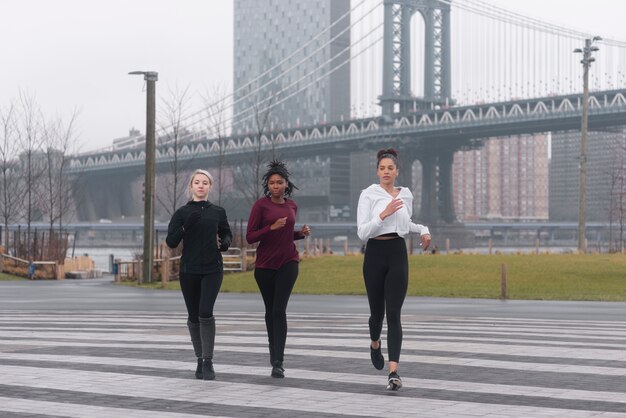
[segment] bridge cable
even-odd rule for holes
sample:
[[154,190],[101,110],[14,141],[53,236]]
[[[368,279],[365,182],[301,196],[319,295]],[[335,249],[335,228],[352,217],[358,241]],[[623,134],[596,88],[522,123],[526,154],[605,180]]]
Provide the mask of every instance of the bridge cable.
[[[320,51],[351,29],[358,23],[381,5],[377,4],[358,19],[345,28],[329,40],[324,43],[312,52],[305,55],[305,57],[264,84],[247,93],[243,96],[238,98],[231,103],[226,108],[234,107],[234,105],[256,94],[264,88],[280,79],[304,62],[316,55]],[[216,107],[220,104],[235,96],[238,92],[242,91],[290,60],[314,41],[329,30],[362,4],[366,0],[361,0],[357,5],[343,15],[313,38],[308,41],[292,53],[278,63],[235,90],[230,94],[207,106],[210,108]],[[203,113],[206,109],[202,109],[194,113],[181,118],[182,122]],[[325,66],[336,57],[333,57],[321,65],[317,68]],[[158,130],[165,131],[173,126],[163,127]]]
[[[331,70],[306,84],[294,92],[274,103],[270,103],[264,111],[268,111],[275,107],[314,84],[330,75],[375,45],[384,37],[382,35],[376,39],[357,53],[342,62]],[[272,100],[292,87],[296,85],[316,72],[320,68],[316,68],[284,88],[272,97],[270,97],[234,115],[222,122],[223,124],[227,124],[237,118],[245,115],[249,113],[248,115],[234,123],[233,128],[254,116],[254,107]],[[345,48],[337,55],[339,56],[348,51],[355,46],[368,37],[376,30],[383,26],[384,23],[380,23],[363,36],[358,40]],[[182,141],[193,137],[195,134],[187,134],[178,139]],[[205,117],[196,122],[196,124],[207,118]],[[338,57],[333,57],[332,61]],[[167,142],[161,144],[164,146]]]

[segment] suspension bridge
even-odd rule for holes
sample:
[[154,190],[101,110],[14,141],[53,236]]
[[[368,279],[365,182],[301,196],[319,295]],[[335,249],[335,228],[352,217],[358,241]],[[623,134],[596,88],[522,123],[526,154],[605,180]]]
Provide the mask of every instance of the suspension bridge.
[[[286,159],[327,157],[394,146],[401,150],[403,167],[412,167],[414,161],[421,162],[421,197],[419,219],[430,224],[453,224],[456,220],[452,192],[452,164],[455,151],[481,147],[486,138],[580,129],[582,106],[582,65],[574,50],[596,35],[567,28],[529,17],[477,0],[362,0],[301,47],[262,71],[253,79],[216,103],[182,116],[177,125],[165,127],[157,134],[160,144],[156,150],[158,176],[171,170],[173,160],[208,167],[243,165],[260,152],[275,153]],[[85,177],[90,187],[85,191],[88,203],[82,209],[83,219],[110,218],[141,211],[128,184],[142,177],[145,154],[142,148],[104,150],[75,156],[71,162],[71,171]],[[624,125],[626,114],[626,42],[604,38],[598,41],[590,74],[589,127],[598,131]],[[317,120],[303,125],[298,119],[286,123],[271,116],[295,98],[313,95],[319,83],[346,66],[350,68],[351,107],[348,114],[336,115],[339,120]],[[330,44],[349,33],[350,43],[325,60],[318,58]],[[410,170],[403,170],[402,184],[414,185]],[[273,94],[258,98],[271,87]]]

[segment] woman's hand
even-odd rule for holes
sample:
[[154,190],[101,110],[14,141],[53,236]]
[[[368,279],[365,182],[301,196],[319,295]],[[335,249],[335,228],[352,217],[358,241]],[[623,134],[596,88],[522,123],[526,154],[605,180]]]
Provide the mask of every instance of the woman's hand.
[[304,238],[310,235],[310,228],[309,226],[305,224],[301,229],[300,232]]
[[379,216],[382,221],[396,212],[403,207],[404,203],[401,199],[397,198],[393,198],[391,201],[380,214]]
[[221,239],[218,234],[217,239],[217,246],[220,252],[224,252],[228,250],[228,245],[224,244],[223,246]]
[[431,235],[429,234],[425,234],[420,236],[420,242],[423,249],[425,251],[427,250],[431,242]]
[[270,226],[270,230],[276,230],[284,228],[286,224],[287,218],[288,217],[281,217],[283,218],[279,218]]
[[183,226],[183,230],[186,231],[191,230],[194,225],[200,220],[201,216],[201,210],[199,209],[193,209],[192,211],[184,222]]

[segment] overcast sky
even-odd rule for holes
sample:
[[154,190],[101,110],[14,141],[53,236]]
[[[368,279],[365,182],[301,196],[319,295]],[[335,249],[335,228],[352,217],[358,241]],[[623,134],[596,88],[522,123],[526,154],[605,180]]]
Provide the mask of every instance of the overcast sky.
[[[77,107],[80,111],[77,132],[83,151],[109,146],[114,138],[126,136],[131,126],[145,131],[145,96],[143,77],[127,75],[132,70],[151,70],[160,72],[156,90],[162,94],[168,89],[189,87],[194,92],[202,93],[218,88],[232,91],[232,76],[233,0],[0,0],[0,106],[5,107],[21,90],[34,97],[49,118],[58,115],[66,117]],[[626,41],[626,0],[485,0],[560,25]]]

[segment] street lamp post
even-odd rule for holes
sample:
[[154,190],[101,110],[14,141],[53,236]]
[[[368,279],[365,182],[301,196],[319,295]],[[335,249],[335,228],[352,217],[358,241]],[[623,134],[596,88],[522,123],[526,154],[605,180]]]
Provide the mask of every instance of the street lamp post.
[[589,70],[591,63],[596,60],[592,57],[592,52],[599,51],[598,47],[593,45],[594,42],[603,38],[596,36],[591,39],[586,39],[584,49],[576,48],[574,52],[583,54],[583,58],[581,62],[583,66],[583,96],[581,126],[581,140],[579,166],[579,200],[578,223],[578,250],[582,253],[586,253],[586,234],[585,215],[586,193],[586,174],[588,123],[589,99]]
[[152,283],[152,274],[154,253],[153,249],[154,215],[155,163],[155,116],[156,100],[155,96],[156,88],[155,84],[158,79],[158,72],[146,71],[135,71],[128,73],[134,75],[144,75],[147,87],[147,107],[145,145],[145,168],[144,191],[144,221],[143,264],[143,271],[142,277],[145,282]]

